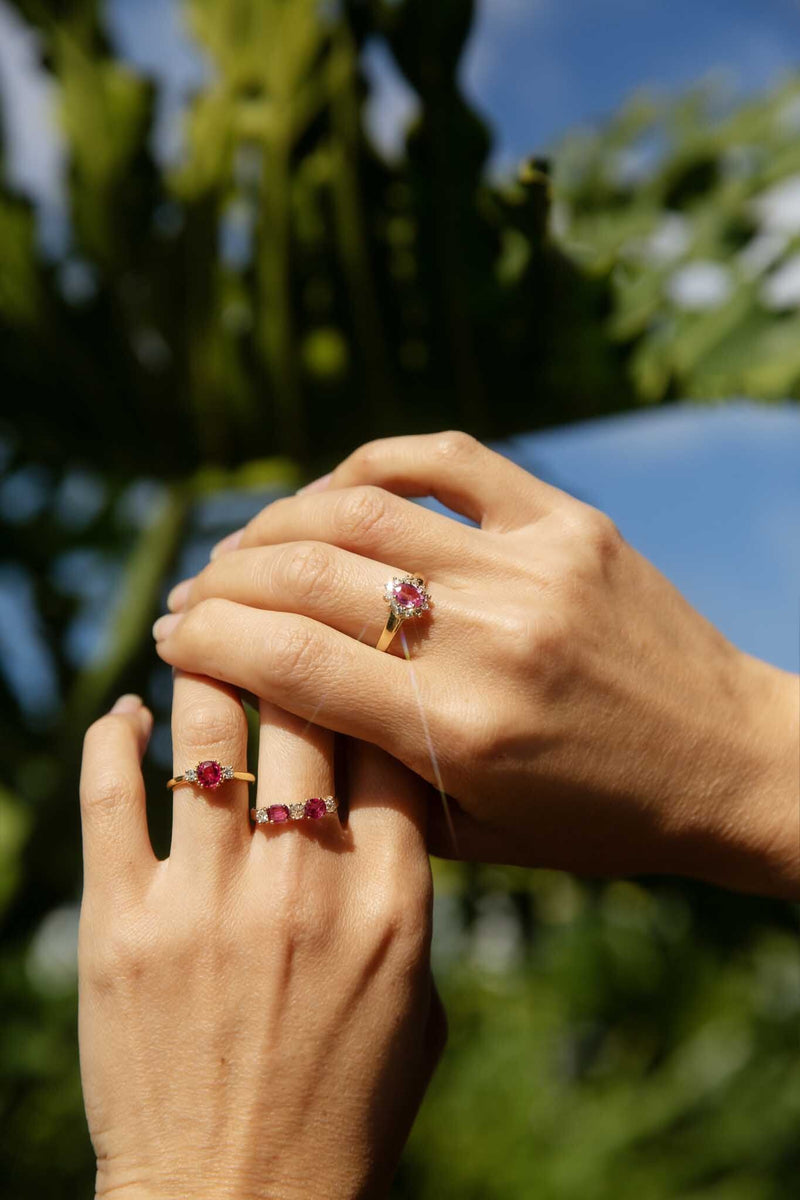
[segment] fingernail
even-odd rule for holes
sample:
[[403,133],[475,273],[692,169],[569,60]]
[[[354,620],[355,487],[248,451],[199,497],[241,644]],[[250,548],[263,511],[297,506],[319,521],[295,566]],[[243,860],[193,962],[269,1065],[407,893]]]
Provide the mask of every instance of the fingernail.
[[142,698],[136,694],[122,694],[116,701],[110,711],[113,713],[135,713],[142,705]]
[[183,618],[184,613],[171,613],[161,617],[155,622],[152,632],[156,641],[162,640],[171,634]]
[[188,598],[191,589],[192,579],[188,579],[177,584],[169,593],[167,599],[167,606],[171,613],[183,608]]
[[332,472],[323,476],[300,488],[296,494],[306,494],[325,490],[328,486],[332,477]]
[[219,555],[236,549],[243,535],[244,529],[242,528],[232,533],[224,538],[213,547],[210,553],[210,558],[213,560]]

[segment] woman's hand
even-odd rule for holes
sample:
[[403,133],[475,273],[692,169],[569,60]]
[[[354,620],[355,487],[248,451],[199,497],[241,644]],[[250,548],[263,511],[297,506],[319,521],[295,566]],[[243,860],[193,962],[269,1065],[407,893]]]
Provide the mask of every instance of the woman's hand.
[[[170,597],[175,613],[156,624],[158,652],[167,663],[229,680],[310,719],[379,744],[457,802],[431,805],[428,845],[437,854],[574,869],[588,873],[679,872],[769,894],[800,895],[797,814],[798,687],[795,678],[741,653],[690,606],[655,568],[627,544],[605,515],[539,480],[461,433],[384,440],[363,447],[306,493],[274,502],[224,544],[209,566]],[[426,577],[435,605],[424,618],[406,622],[392,649],[406,636],[411,660],[373,649],[387,614],[380,597],[387,578],[407,571]],[[414,505],[401,497],[431,495],[481,525],[475,529]]]
[[[429,961],[431,886],[420,781],[373,747],[354,747],[349,767],[349,818],[343,828],[336,816],[251,827],[246,783],[232,781],[211,792],[186,784],[175,789],[171,854],[164,862],[154,858],[147,830],[140,761],[152,720],[136,697],[125,697],[87,733],[81,788],[85,876],[79,940],[81,1069],[89,1127],[98,1162],[96,1196],[135,1200],[255,1198],[282,1200],[384,1196],[444,1040],[444,1016],[432,985]],[[259,807],[334,793],[331,735],[264,705],[261,711]],[[210,757],[241,770],[246,762],[246,719],[237,696],[222,685],[180,674],[175,681],[173,728],[176,773]]]

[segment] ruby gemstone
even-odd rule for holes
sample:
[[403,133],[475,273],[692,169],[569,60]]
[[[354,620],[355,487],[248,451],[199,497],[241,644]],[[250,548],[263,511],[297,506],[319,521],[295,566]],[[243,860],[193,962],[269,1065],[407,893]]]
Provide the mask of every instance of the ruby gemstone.
[[395,584],[392,590],[397,605],[402,608],[412,612],[416,612],[423,608],[425,601],[425,597],[419,588],[412,584],[407,582]]
[[222,768],[219,762],[213,760],[209,760],[198,764],[197,769],[197,781],[199,786],[203,788],[215,789],[222,782]]
[[323,817],[326,812],[326,808],[325,801],[320,798],[310,798],[305,802],[304,811],[305,816],[309,818],[316,819]]
[[278,823],[288,821],[290,816],[288,807],[284,805],[271,805],[267,811],[268,817],[270,822]]

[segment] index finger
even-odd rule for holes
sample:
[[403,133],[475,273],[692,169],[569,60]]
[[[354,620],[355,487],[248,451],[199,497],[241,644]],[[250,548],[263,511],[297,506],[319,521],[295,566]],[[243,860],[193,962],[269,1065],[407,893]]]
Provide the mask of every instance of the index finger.
[[310,540],[330,544],[380,562],[396,563],[402,570],[424,572],[447,570],[452,575],[457,575],[476,536],[476,531],[442,514],[435,513],[380,488],[366,486],[278,499],[257,514],[243,530],[217,547],[214,555],[231,549]]
[[433,496],[447,507],[490,529],[516,529],[546,514],[565,495],[469,435],[458,430],[441,433],[403,436],[380,439],[362,445],[337,466],[327,480],[310,485],[310,493],[363,485],[377,486],[404,497]]
[[81,816],[84,868],[84,891],[107,890],[130,886],[158,864],[148,833],[141,761],[152,727],[152,716],[137,696],[123,696],[110,712],[94,723],[85,734],[80,785]]

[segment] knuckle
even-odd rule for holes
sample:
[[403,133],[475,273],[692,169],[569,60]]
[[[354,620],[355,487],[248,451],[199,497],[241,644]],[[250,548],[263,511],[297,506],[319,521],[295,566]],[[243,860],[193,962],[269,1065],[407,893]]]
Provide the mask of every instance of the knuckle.
[[356,476],[363,475],[370,477],[373,471],[381,465],[385,460],[393,439],[374,439],[358,447],[349,457],[348,463]]
[[365,486],[351,489],[343,493],[338,502],[337,524],[347,538],[359,543],[369,540],[387,522],[389,495],[377,487]]
[[269,651],[272,671],[284,677],[297,676],[311,673],[319,659],[319,648],[311,627],[294,622],[276,627],[270,635]]
[[564,616],[551,611],[539,615],[530,623],[525,644],[525,656],[529,671],[532,663],[538,680],[563,674],[567,661],[570,644],[570,632],[568,623]]
[[476,714],[473,719],[464,723],[460,729],[453,736],[458,739],[455,743],[460,770],[471,774],[489,764],[494,765],[500,752],[503,734],[494,721]]
[[291,594],[305,600],[318,592],[332,574],[331,553],[321,543],[307,542],[287,547],[281,554],[276,565],[280,577],[280,581]]
[[85,965],[93,985],[103,991],[110,991],[129,981],[135,982],[144,975],[152,956],[151,940],[147,932],[133,919],[116,916],[113,922],[99,937],[91,937],[90,961]]
[[459,462],[473,455],[479,444],[475,438],[465,432],[457,430],[447,430],[437,436],[434,448],[435,457],[442,462]]
[[427,958],[430,944],[431,890],[421,873],[411,872],[388,881],[384,878],[378,894],[373,896],[370,906],[371,930],[402,970],[408,969]]
[[204,640],[210,634],[224,627],[230,615],[230,604],[219,597],[204,597],[185,615],[176,632],[180,636],[190,636],[199,640]]
[[217,699],[208,698],[191,701],[181,710],[179,734],[181,744],[188,750],[211,750],[217,747],[228,748],[239,741],[242,736],[244,719],[240,710],[234,706],[235,702],[222,703]]
[[130,780],[123,774],[112,767],[108,767],[92,777],[91,783],[83,782],[81,786],[81,802],[85,811],[102,815],[112,815],[132,800],[133,792]]
[[574,533],[580,555],[587,555],[592,565],[608,566],[615,560],[623,544],[622,536],[613,520],[604,512],[586,505],[574,520]]
[[622,538],[618,528],[612,519],[607,514],[595,509],[590,511],[587,521],[588,526],[587,535],[589,543],[593,550],[605,561],[615,557],[622,544]]

